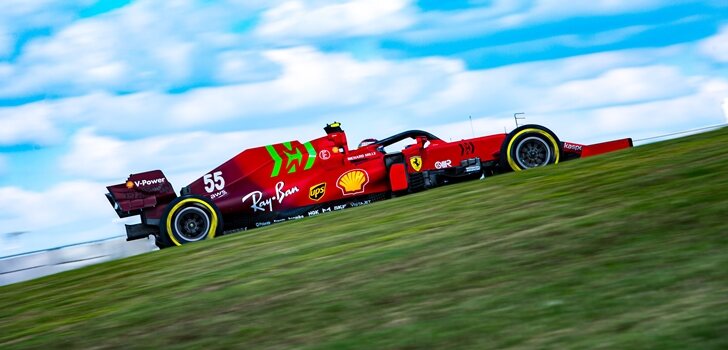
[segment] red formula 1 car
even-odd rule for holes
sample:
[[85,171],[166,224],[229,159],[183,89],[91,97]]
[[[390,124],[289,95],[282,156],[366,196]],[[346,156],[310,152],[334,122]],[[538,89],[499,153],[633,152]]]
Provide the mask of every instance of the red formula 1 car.
[[[372,202],[443,185],[509,171],[519,171],[632,147],[632,139],[624,139],[593,145],[582,145],[560,141],[554,133],[542,126],[528,125],[520,127],[509,134],[500,134],[453,142],[446,142],[425,131],[409,131],[381,140],[367,139],[354,150],[348,147],[346,135],[338,122],[325,126],[326,136],[304,143],[294,141],[246,150],[182,189],[178,197],[164,174],[159,170],[131,175],[126,183],[107,187],[107,196],[120,218],[141,215],[141,224],[126,226],[128,240],[141,239],[154,234],[158,247],[164,248],[213,238],[220,235],[368,204]],[[403,148],[389,149],[406,142],[410,143]]]

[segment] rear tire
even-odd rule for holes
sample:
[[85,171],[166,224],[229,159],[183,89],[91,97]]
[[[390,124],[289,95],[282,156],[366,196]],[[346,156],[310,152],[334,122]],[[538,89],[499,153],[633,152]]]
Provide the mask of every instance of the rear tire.
[[520,171],[552,164],[558,164],[563,157],[559,139],[552,131],[542,126],[536,125],[526,125],[518,128],[509,134],[501,147],[500,160],[500,167],[505,170]]
[[155,244],[160,250],[168,248],[174,246],[166,236],[166,233],[161,233],[159,234],[154,236],[155,238]]
[[192,195],[180,197],[169,204],[164,214],[160,223],[160,238],[157,245],[161,247],[177,246],[215,238],[217,236],[222,235],[223,229],[222,217],[216,206],[208,199],[204,197]]

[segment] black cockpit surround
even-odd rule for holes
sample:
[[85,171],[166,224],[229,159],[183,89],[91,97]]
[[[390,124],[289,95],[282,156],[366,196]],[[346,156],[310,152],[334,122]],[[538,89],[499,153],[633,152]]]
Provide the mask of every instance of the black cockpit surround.
[[441,140],[441,139],[428,132],[420,130],[409,130],[378,141],[374,144],[380,145],[382,147],[386,147],[406,139],[415,139],[419,137],[426,137],[428,141],[437,140]]

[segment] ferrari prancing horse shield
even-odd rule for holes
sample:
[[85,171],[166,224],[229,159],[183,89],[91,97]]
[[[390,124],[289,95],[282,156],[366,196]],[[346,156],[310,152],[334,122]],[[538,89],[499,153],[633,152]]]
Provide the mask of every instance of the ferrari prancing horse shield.
[[420,156],[415,156],[410,158],[410,163],[413,169],[417,172],[419,172],[422,168],[422,160]]

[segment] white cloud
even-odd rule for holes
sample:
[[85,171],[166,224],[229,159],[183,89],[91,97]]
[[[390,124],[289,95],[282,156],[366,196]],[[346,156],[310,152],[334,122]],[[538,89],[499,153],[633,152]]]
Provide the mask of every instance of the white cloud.
[[68,182],[58,184],[46,191],[42,192],[27,191],[16,187],[0,187],[0,210],[3,214],[0,220],[0,225],[8,232],[41,231],[83,221],[85,217],[96,222],[98,218],[106,217],[110,222],[114,210],[109,210],[108,203],[104,197],[105,190],[103,185],[89,182]]
[[[56,141],[66,125],[92,125],[100,135],[146,135],[176,133],[195,130],[219,130],[221,125],[230,125],[235,130],[248,121],[294,114],[305,120],[322,120],[323,116],[373,119],[371,115],[386,118],[387,123],[416,126],[411,121],[416,117],[426,124],[471,115],[489,116],[500,119],[517,111],[545,114],[600,108],[612,105],[625,105],[677,98],[695,93],[707,79],[699,75],[689,75],[675,66],[656,64],[662,57],[682,54],[686,47],[661,50],[640,50],[595,54],[559,60],[528,63],[478,71],[468,71],[460,60],[431,58],[397,61],[376,60],[358,61],[348,54],[323,53],[309,46],[264,52],[262,56],[281,67],[280,75],[269,81],[197,89],[179,94],[148,92],[118,96],[102,93],[7,108],[0,113],[0,118],[10,122],[3,139],[42,142]],[[36,116],[37,121],[32,125],[22,122],[26,116]]]
[[28,29],[41,28],[56,28],[68,24],[76,17],[79,10],[93,4],[97,0],[82,0],[61,2],[54,0],[35,0],[31,1],[23,0],[3,0],[0,4],[0,22],[13,32],[21,32]]
[[205,4],[197,1],[181,1],[165,2],[142,0],[111,12],[96,17],[81,19],[61,27],[49,36],[36,38],[25,45],[20,55],[14,62],[13,75],[8,77],[14,83],[0,86],[0,97],[11,98],[42,93],[63,96],[73,96],[101,90],[108,91],[120,91],[167,90],[211,82],[218,52],[242,46],[241,35],[228,32],[242,14],[237,9],[249,7],[228,3]]
[[[438,90],[449,75],[466,69],[460,61],[445,59],[423,59],[399,62],[381,60],[360,62],[345,54],[325,54],[308,47],[266,51],[263,56],[282,67],[281,75],[270,81],[196,89],[180,94],[166,94],[155,92],[147,92],[117,96],[106,93],[95,93],[83,96],[5,108],[0,116],[4,121],[17,121],[4,131],[7,140],[53,140],[47,135],[58,136],[66,125],[84,124],[93,126],[103,133],[164,133],[185,130],[197,130],[233,121],[241,122],[245,120],[294,112],[302,118],[311,118],[330,111],[339,111],[361,107],[383,106],[397,108],[427,96],[434,90]],[[25,117],[38,115],[38,125],[43,126],[37,130],[23,121]]]
[[0,25],[0,59],[4,58],[8,56],[12,53],[15,41],[13,37],[9,34],[8,34],[7,30]]
[[[107,136],[100,136],[91,129],[84,129],[72,137],[69,153],[58,160],[59,168],[70,176],[97,180],[122,181],[128,174],[158,169],[163,170],[171,180],[181,180],[184,185],[201,176],[206,171],[218,166],[245,149],[293,139],[308,140],[322,136],[319,125],[308,125],[289,128],[245,131],[224,133],[192,132],[153,137],[129,141]],[[189,178],[187,174],[193,174],[194,178]]]
[[63,91],[63,95],[76,94],[90,89],[105,88],[121,88],[131,75],[124,63],[114,51],[119,46],[114,36],[110,36],[104,25],[97,23],[83,23],[62,31],[59,35],[51,39],[39,39],[26,46],[24,53],[20,58],[16,67],[15,74],[12,78],[13,84],[3,85],[0,89],[0,96],[8,98],[36,94],[43,90],[50,91]]
[[505,117],[481,117],[473,115],[472,124],[469,118],[462,118],[462,121],[443,124],[436,124],[425,127],[426,130],[447,141],[455,141],[481,136],[502,133],[509,131],[515,128],[515,123],[513,118]]
[[[172,111],[176,121],[184,125],[195,125],[206,122],[277,113],[290,112],[313,108],[337,109],[356,106],[365,103],[379,105],[400,105],[432,89],[429,83],[439,81],[449,74],[463,69],[461,62],[442,59],[424,59],[405,62],[394,62],[381,60],[361,62],[346,54],[324,54],[311,47],[296,48],[270,51],[264,55],[282,67],[282,73],[277,79],[262,83],[201,89],[190,92]],[[206,114],[204,121],[198,117]]]
[[[454,11],[426,13],[418,17],[418,23],[399,36],[407,41],[419,43],[424,42],[443,42],[464,38],[476,37],[504,30],[555,22],[569,18],[620,14],[647,11],[665,6],[665,2],[658,0],[604,0],[571,2],[559,0],[494,0],[487,6]],[[613,40],[633,34],[628,31],[615,31],[593,37],[596,43]],[[701,0],[671,0],[671,4],[699,2]],[[572,37],[578,44],[582,45],[583,41]]]
[[[50,37],[33,40],[25,46],[11,69],[0,69],[0,77],[14,83],[0,86],[0,98],[12,98],[43,94],[58,96],[76,96],[100,91],[123,92],[183,90],[192,87],[268,80],[274,78],[279,70],[274,60],[250,48],[280,47],[291,43],[308,44],[319,39],[338,40],[352,36],[363,36],[405,31],[410,39],[419,41],[441,38],[472,36],[517,26],[522,22],[531,24],[563,17],[654,8],[659,5],[657,0],[620,1],[606,0],[574,4],[555,1],[525,1],[499,0],[481,8],[443,13],[419,13],[410,0],[369,1],[359,0],[327,2],[298,0],[265,2],[232,0],[219,2],[181,1],[165,2],[141,0],[106,14],[68,24],[78,10],[90,4],[91,0],[67,5],[55,4],[47,0],[33,2],[14,0],[0,6],[17,18],[28,16],[39,23],[51,17],[68,18],[59,21]],[[585,37],[563,36],[548,40],[561,40],[565,45],[576,46],[617,41],[645,29],[641,27],[631,27]],[[267,7],[253,36],[229,31],[243,18],[252,18]],[[0,56],[3,41],[0,33]]]
[[14,246],[2,246],[2,255],[10,255],[42,249],[47,249],[69,244],[124,235],[124,226],[119,220],[103,194],[107,192],[103,184],[85,181],[59,183],[44,191],[30,191],[15,187],[0,187],[0,224],[3,228],[2,232],[27,232],[16,239],[8,240]]
[[279,40],[284,40],[333,36],[340,37],[381,34],[406,28],[414,22],[414,14],[410,4],[410,0],[355,0],[323,4],[309,3],[298,0],[291,0],[274,7],[263,14],[262,22],[257,30],[257,34],[264,37],[273,37]]
[[652,100],[659,100],[682,96],[690,93],[694,88],[695,84],[690,82],[691,78],[684,75],[676,67],[666,66],[646,66],[633,68],[618,68],[608,71],[596,78],[592,79],[570,81],[555,87],[548,92],[535,106],[547,111],[558,110],[573,110],[598,106],[620,105]]
[[8,79],[14,72],[14,68],[11,64],[5,63],[0,62],[0,79]]
[[216,69],[213,73],[215,80],[224,84],[235,84],[269,80],[275,79],[280,74],[279,67],[276,63],[269,60],[260,52],[249,50],[231,50],[222,52],[217,55]]
[[[724,118],[721,111],[721,100],[728,92],[728,80],[720,79],[705,79],[698,84],[693,93],[673,98],[657,99],[616,106],[595,106],[585,109],[544,112],[537,110],[529,110],[525,123],[543,124],[553,130],[563,140],[581,143],[595,143],[623,137],[641,138],[655,136],[702,126],[708,126],[721,123]],[[485,115],[473,115],[473,123],[476,135],[484,135],[512,130],[516,126],[512,116]],[[455,140],[472,137],[471,125],[466,116],[459,122],[429,125],[426,129],[445,139]]]
[[[541,113],[564,112],[575,110],[590,109],[617,104],[633,104],[652,100],[673,98],[693,93],[699,86],[702,77],[687,75],[674,66],[656,65],[645,59],[645,51],[639,50],[581,56],[558,60],[527,63],[485,70],[455,72],[440,84],[441,88],[433,91],[431,97],[412,102],[413,111],[422,116],[451,115],[511,115],[515,112],[528,111]],[[658,61],[662,53],[655,51],[647,55]]]
[[[619,134],[636,137],[645,136],[655,136],[663,133],[679,131],[694,128],[696,119],[703,120],[698,126],[708,126],[718,124],[722,121],[719,96],[723,96],[728,93],[728,81],[723,80],[718,82],[709,82],[705,84],[694,94],[671,99],[651,101],[635,105],[611,107],[585,111],[579,115],[571,112],[572,116],[582,119],[588,125],[604,135],[614,135]],[[723,86],[720,92],[712,91],[710,85],[716,83]]]
[[721,29],[718,34],[703,41],[699,44],[699,49],[703,54],[717,62],[728,63],[728,25],[724,25]]
[[74,176],[82,176],[94,179],[103,179],[110,178],[114,176],[123,176],[122,174],[129,172],[129,163],[132,157],[138,157],[138,159],[145,159],[150,152],[153,155],[162,156],[153,150],[143,150],[133,147],[127,147],[127,144],[119,140],[111,138],[97,136],[89,129],[85,129],[76,134],[71,141],[71,153],[60,159],[60,167],[66,172]]
[[[406,0],[382,1],[375,4],[360,0],[321,6],[311,3],[296,2],[305,9],[314,9],[311,13],[296,12],[296,18],[276,18],[278,2],[247,3],[236,1],[205,3],[194,1],[165,2],[141,0],[101,16],[83,19],[61,26],[49,36],[36,38],[25,45],[11,67],[0,72],[0,77],[14,82],[0,86],[0,98],[13,98],[39,94],[49,94],[59,96],[75,96],[102,91],[163,91],[199,85],[231,84],[272,79],[278,71],[276,64],[259,50],[250,50],[251,45],[260,45],[260,40],[229,31],[242,18],[250,17],[265,7],[274,7],[264,17],[284,21],[293,21],[294,28],[284,27],[302,35],[330,35],[339,36],[376,34],[406,24],[409,6]],[[264,20],[262,25],[271,36],[278,31],[269,28],[272,22]],[[25,13],[31,10],[19,4],[13,13]],[[3,34],[0,29],[0,55],[2,55]],[[315,33],[299,28],[310,24]],[[281,38],[276,38],[274,47],[281,47]],[[71,17],[77,7],[66,10]],[[290,7],[293,2],[287,2],[282,8]]]
[[726,98],[723,100],[722,107],[723,111],[726,121],[727,124],[728,122],[728,98]]
[[9,58],[14,53],[16,44],[19,39],[27,34],[41,36],[37,32],[52,32],[71,23],[77,18],[79,11],[97,2],[96,0],[59,1],[51,0],[5,0],[0,3],[0,59]]
[[56,143],[61,140],[61,133],[52,122],[51,115],[52,111],[47,104],[40,102],[33,105],[14,107],[0,108],[0,124],[2,124],[2,128],[0,128],[0,145],[8,146],[27,143],[44,145]]
[[0,95],[9,97],[36,93],[44,89],[58,90],[63,89],[65,94],[72,94],[103,87],[107,88],[118,89],[127,85],[132,74],[119,51],[124,46],[111,28],[100,21],[88,20],[69,27],[50,39],[39,39],[27,46],[20,60],[20,68],[13,80],[13,84],[7,84],[0,91]]
[[518,51],[521,55],[540,54],[546,51],[553,51],[563,47],[568,48],[583,48],[618,43],[630,37],[653,28],[649,26],[631,26],[614,30],[601,32],[594,34],[573,34],[552,36],[533,40],[523,41],[518,41],[502,45],[493,45],[469,50],[462,55],[467,56],[484,57],[495,56],[509,56]]

